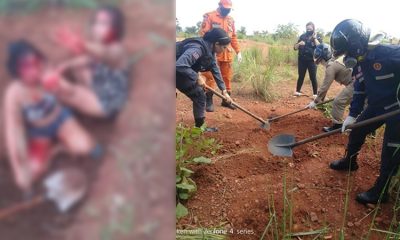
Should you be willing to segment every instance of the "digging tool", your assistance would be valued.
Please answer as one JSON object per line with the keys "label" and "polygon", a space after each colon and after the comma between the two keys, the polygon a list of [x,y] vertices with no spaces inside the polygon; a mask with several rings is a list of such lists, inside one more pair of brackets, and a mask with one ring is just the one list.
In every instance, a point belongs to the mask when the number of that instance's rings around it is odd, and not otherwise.
{"label": "digging tool", "polygon": [[87,180],[84,174],[80,170],[72,168],[68,169],[60,170],[52,174],[44,180],[45,194],[37,196],[28,201],[16,204],[12,206],[0,210],[0,220],[4,219],[8,217],[16,214],[23,211],[31,209],[47,201],[53,201],[60,212],[65,213],[81,200],[87,192]]}
{"label": "digging tool", "polygon": [[[283,134],[273,137],[268,143],[268,148],[271,153],[276,156],[287,157],[293,157],[293,148],[310,142],[336,134],[341,132],[341,129],[337,129],[329,132],[324,133],[308,138],[302,140],[297,142],[295,140],[295,136],[287,134]],[[348,126],[346,129],[352,129],[362,127],[376,122],[381,121],[396,115],[400,113],[400,109],[388,113],[353,124]]]}
{"label": "digging tool", "polygon": [[[264,129],[268,130],[270,129],[270,125],[268,121],[263,120],[263,119],[247,110],[238,104],[234,102],[231,103],[231,104],[245,113],[257,120],[261,122],[261,126],[260,127]],[[210,91],[214,94],[221,98],[225,100],[225,98],[223,95],[216,91],[212,88],[206,85],[205,88]]]}
{"label": "digging tool", "polygon": [[[279,116],[271,118],[268,119],[268,120],[270,123],[278,120],[285,117],[296,114],[300,112],[301,112],[305,111],[309,109],[310,108],[306,107],[304,108],[303,108],[299,110],[286,114]],[[335,99],[331,99],[327,100],[323,102],[317,104],[316,106],[320,106],[333,101]]]}

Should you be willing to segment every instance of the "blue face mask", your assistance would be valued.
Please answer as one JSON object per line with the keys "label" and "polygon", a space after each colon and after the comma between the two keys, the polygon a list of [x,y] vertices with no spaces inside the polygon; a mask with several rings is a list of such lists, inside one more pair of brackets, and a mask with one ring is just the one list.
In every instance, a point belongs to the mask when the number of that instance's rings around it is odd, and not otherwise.
{"label": "blue face mask", "polygon": [[220,7],[220,11],[221,15],[225,17],[228,16],[231,11],[231,9],[227,8]]}

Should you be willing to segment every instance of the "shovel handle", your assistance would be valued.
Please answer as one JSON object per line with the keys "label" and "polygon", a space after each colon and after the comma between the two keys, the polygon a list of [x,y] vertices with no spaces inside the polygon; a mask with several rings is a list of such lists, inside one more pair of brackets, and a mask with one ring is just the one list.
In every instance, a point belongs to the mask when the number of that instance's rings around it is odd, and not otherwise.
{"label": "shovel handle", "polygon": [[[286,117],[300,112],[305,111],[309,109],[310,108],[306,107],[304,108],[303,108],[299,110],[279,116],[269,119],[270,122],[272,122],[284,117]],[[316,106],[319,106],[333,101],[335,99],[331,99],[327,100],[323,102],[316,104]]]}
{"label": "shovel handle", "polygon": [[[368,125],[372,123],[378,122],[394,116],[398,114],[400,114],[400,109],[386,113],[379,116],[372,118],[359,122],[350,125],[345,129],[353,129],[361,127]],[[341,132],[341,128],[340,128],[329,132],[321,134],[302,140],[291,145],[290,147],[293,147],[301,145],[319,139],[327,137],[334,134],[339,133]]]}
{"label": "shovel handle", "polygon": [[[231,104],[242,111],[264,124],[267,124],[267,122],[261,118],[247,110],[238,104],[232,101],[232,103]],[[205,88],[210,91],[214,94],[221,98],[225,100],[225,97],[223,95],[216,91],[212,88],[206,85],[205,84]]]}
{"label": "shovel handle", "polygon": [[22,211],[30,209],[38,205],[39,205],[45,201],[45,197],[43,196],[37,196],[32,199],[28,201],[19,203],[13,205],[0,210],[0,221],[6,218],[16,214]]}

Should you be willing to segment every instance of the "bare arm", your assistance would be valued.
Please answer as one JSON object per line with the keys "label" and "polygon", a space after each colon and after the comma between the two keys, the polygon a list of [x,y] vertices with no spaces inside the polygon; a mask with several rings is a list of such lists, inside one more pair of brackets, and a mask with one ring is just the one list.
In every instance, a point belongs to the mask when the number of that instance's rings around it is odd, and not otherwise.
{"label": "bare arm", "polygon": [[30,188],[31,182],[30,173],[26,162],[22,162],[27,160],[27,149],[25,135],[25,130],[22,123],[22,118],[21,113],[19,109],[19,103],[17,99],[19,89],[16,84],[12,84],[6,91],[4,99],[5,123],[5,133],[6,147],[9,160],[11,164],[15,179],[18,185],[22,189],[26,189]]}
{"label": "bare arm", "polygon": [[58,69],[59,73],[63,73],[68,70],[70,69],[83,67],[87,66],[90,62],[90,57],[87,55],[83,55],[71,59],[60,64],[57,68],[57,71]]}
{"label": "bare arm", "polygon": [[112,66],[118,67],[122,67],[124,63],[125,58],[124,57],[124,52],[122,46],[119,44],[114,44],[110,46],[105,46],[101,44],[96,43],[87,41],[86,43],[85,41],[85,49],[88,54]]}

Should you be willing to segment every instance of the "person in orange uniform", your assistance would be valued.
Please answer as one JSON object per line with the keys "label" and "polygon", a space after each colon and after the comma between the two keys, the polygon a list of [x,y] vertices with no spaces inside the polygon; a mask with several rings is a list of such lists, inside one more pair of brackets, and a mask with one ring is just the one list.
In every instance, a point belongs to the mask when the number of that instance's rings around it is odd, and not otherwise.
{"label": "person in orange uniform", "polygon": [[[231,0],[220,0],[218,9],[214,11],[205,14],[200,31],[200,34],[202,37],[205,33],[214,28],[221,28],[226,31],[231,39],[231,45],[223,52],[217,55],[217,61],[224,81],[229,95],[231,95],[231,81],[233,74],[233,62],[234,56],[233,51],[235,51],[237,55],[239,64],[242,60],[242,57],[240,52],[240,48],[237,37],[235,27],[234,20],[229,14],[232,8],[232,4]],[[211,92],[206,92],[206,112],[214,112],[213,99],[212,101],[213,95]],[[211,73],[206,71],[203,75],[206,79],[206,84],[211,87],[215,88],[215,82]],[[221,104],[224,107],[235,109],[235,107],[229,103],[223,100]]]}

